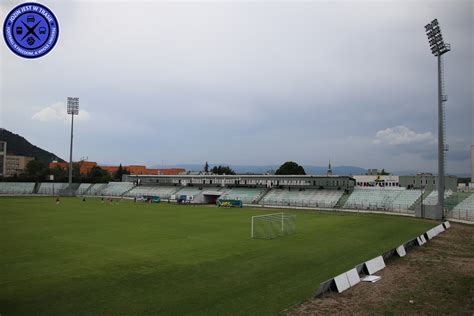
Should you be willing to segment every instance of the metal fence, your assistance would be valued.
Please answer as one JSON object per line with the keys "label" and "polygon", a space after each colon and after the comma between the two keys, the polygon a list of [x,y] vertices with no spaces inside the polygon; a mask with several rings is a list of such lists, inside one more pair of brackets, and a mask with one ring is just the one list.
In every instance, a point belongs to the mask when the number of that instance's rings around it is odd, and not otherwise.
{"label": "metal fence", "polygon": [[444,210],[444,214],[445,218],[452,219],[462,220],[465,221],[474,222],[474,209],[460,208],[450,210],[446,209]]}
{"label": "metal fence", "polygon": [[319,208],[332,208],[334,207],[336,203],[317,202],[313,202],[305,201],[294,199],[284,199],[282,200],[269,200],[261,201],[260,204],[266,206],[264,205],[271,206],[285,206],[298,207]]}
{"label": "metal fence", "polygon": [[364,203],[346,203],[345,208],[355,209],[360,210],[367,210],[374,211],[389,212],[405,214],[414,214],[414,210],[410,210],[408,206],[405,204],[392,204]]}

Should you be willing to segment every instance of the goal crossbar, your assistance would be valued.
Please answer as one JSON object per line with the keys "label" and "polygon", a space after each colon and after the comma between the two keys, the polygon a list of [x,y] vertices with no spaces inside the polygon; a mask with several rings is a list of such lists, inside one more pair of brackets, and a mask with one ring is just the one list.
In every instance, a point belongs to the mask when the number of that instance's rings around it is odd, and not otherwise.
{"label": "goal crossbar", "polygon": [[251,223],[251,238],[255,238],[272,239],[281,236],[294,233],[296,228],[295,227],[295,215],[287,215],[283,213],[274,213],[272,214],[268,214],[262,215],[252,216]]}
{"label": "goal crossbar", "polygon": [[269,214],[254,216],[251,217],[253,218],[269,217],[274,216],[282,216],[285,214],[283,213],[272,213],[274,214]]}

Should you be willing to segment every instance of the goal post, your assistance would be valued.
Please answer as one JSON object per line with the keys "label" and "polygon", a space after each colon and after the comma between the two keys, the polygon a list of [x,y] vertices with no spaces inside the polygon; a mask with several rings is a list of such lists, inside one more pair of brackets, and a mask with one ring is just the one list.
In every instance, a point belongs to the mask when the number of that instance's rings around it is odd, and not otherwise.
{"label": "goal post", "polygon": [[282,213],[276,213],[272,214],[268,214],[264,215],[252,216],[251,225],[251,238],[258,239],[273,239],[278,237],[287,235],[292,234],[296,232],[296,225],[295,221],[296,217],[295,215],[289,215]]}

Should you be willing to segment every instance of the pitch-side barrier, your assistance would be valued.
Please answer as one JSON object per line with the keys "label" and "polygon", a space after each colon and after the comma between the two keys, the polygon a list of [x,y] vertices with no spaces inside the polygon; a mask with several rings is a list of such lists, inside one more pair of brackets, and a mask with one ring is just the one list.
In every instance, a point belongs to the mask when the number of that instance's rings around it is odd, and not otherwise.
{"label": "pitch-side barrier", "polygon": [[386,267],[385,261],[394,256],[400,257],[404,257],[407,251],[423,245],[450,227],[449,221],[445,221],[413,239],[412,239],[397,247],[389,250],[379,256],[357,265],[353,268],[332,278],[321,283],[314,297],[321,297],[334,292],[340,293],[358,284],[363,277],[372,275]]}

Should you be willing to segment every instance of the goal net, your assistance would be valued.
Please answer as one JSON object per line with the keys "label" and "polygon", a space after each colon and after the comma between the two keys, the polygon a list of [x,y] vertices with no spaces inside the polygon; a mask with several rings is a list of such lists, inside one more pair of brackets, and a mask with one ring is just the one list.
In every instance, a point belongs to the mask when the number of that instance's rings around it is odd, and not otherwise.
{"label": "goal net", "polygon": [[253,216],[251,224],[251,237],[258,239],[273,239],[278,237],[287,235],[292,234],[296,232],[295,215],[287,215],[283,213],[276,213],[274,214],[263,215],[257,216]]}

